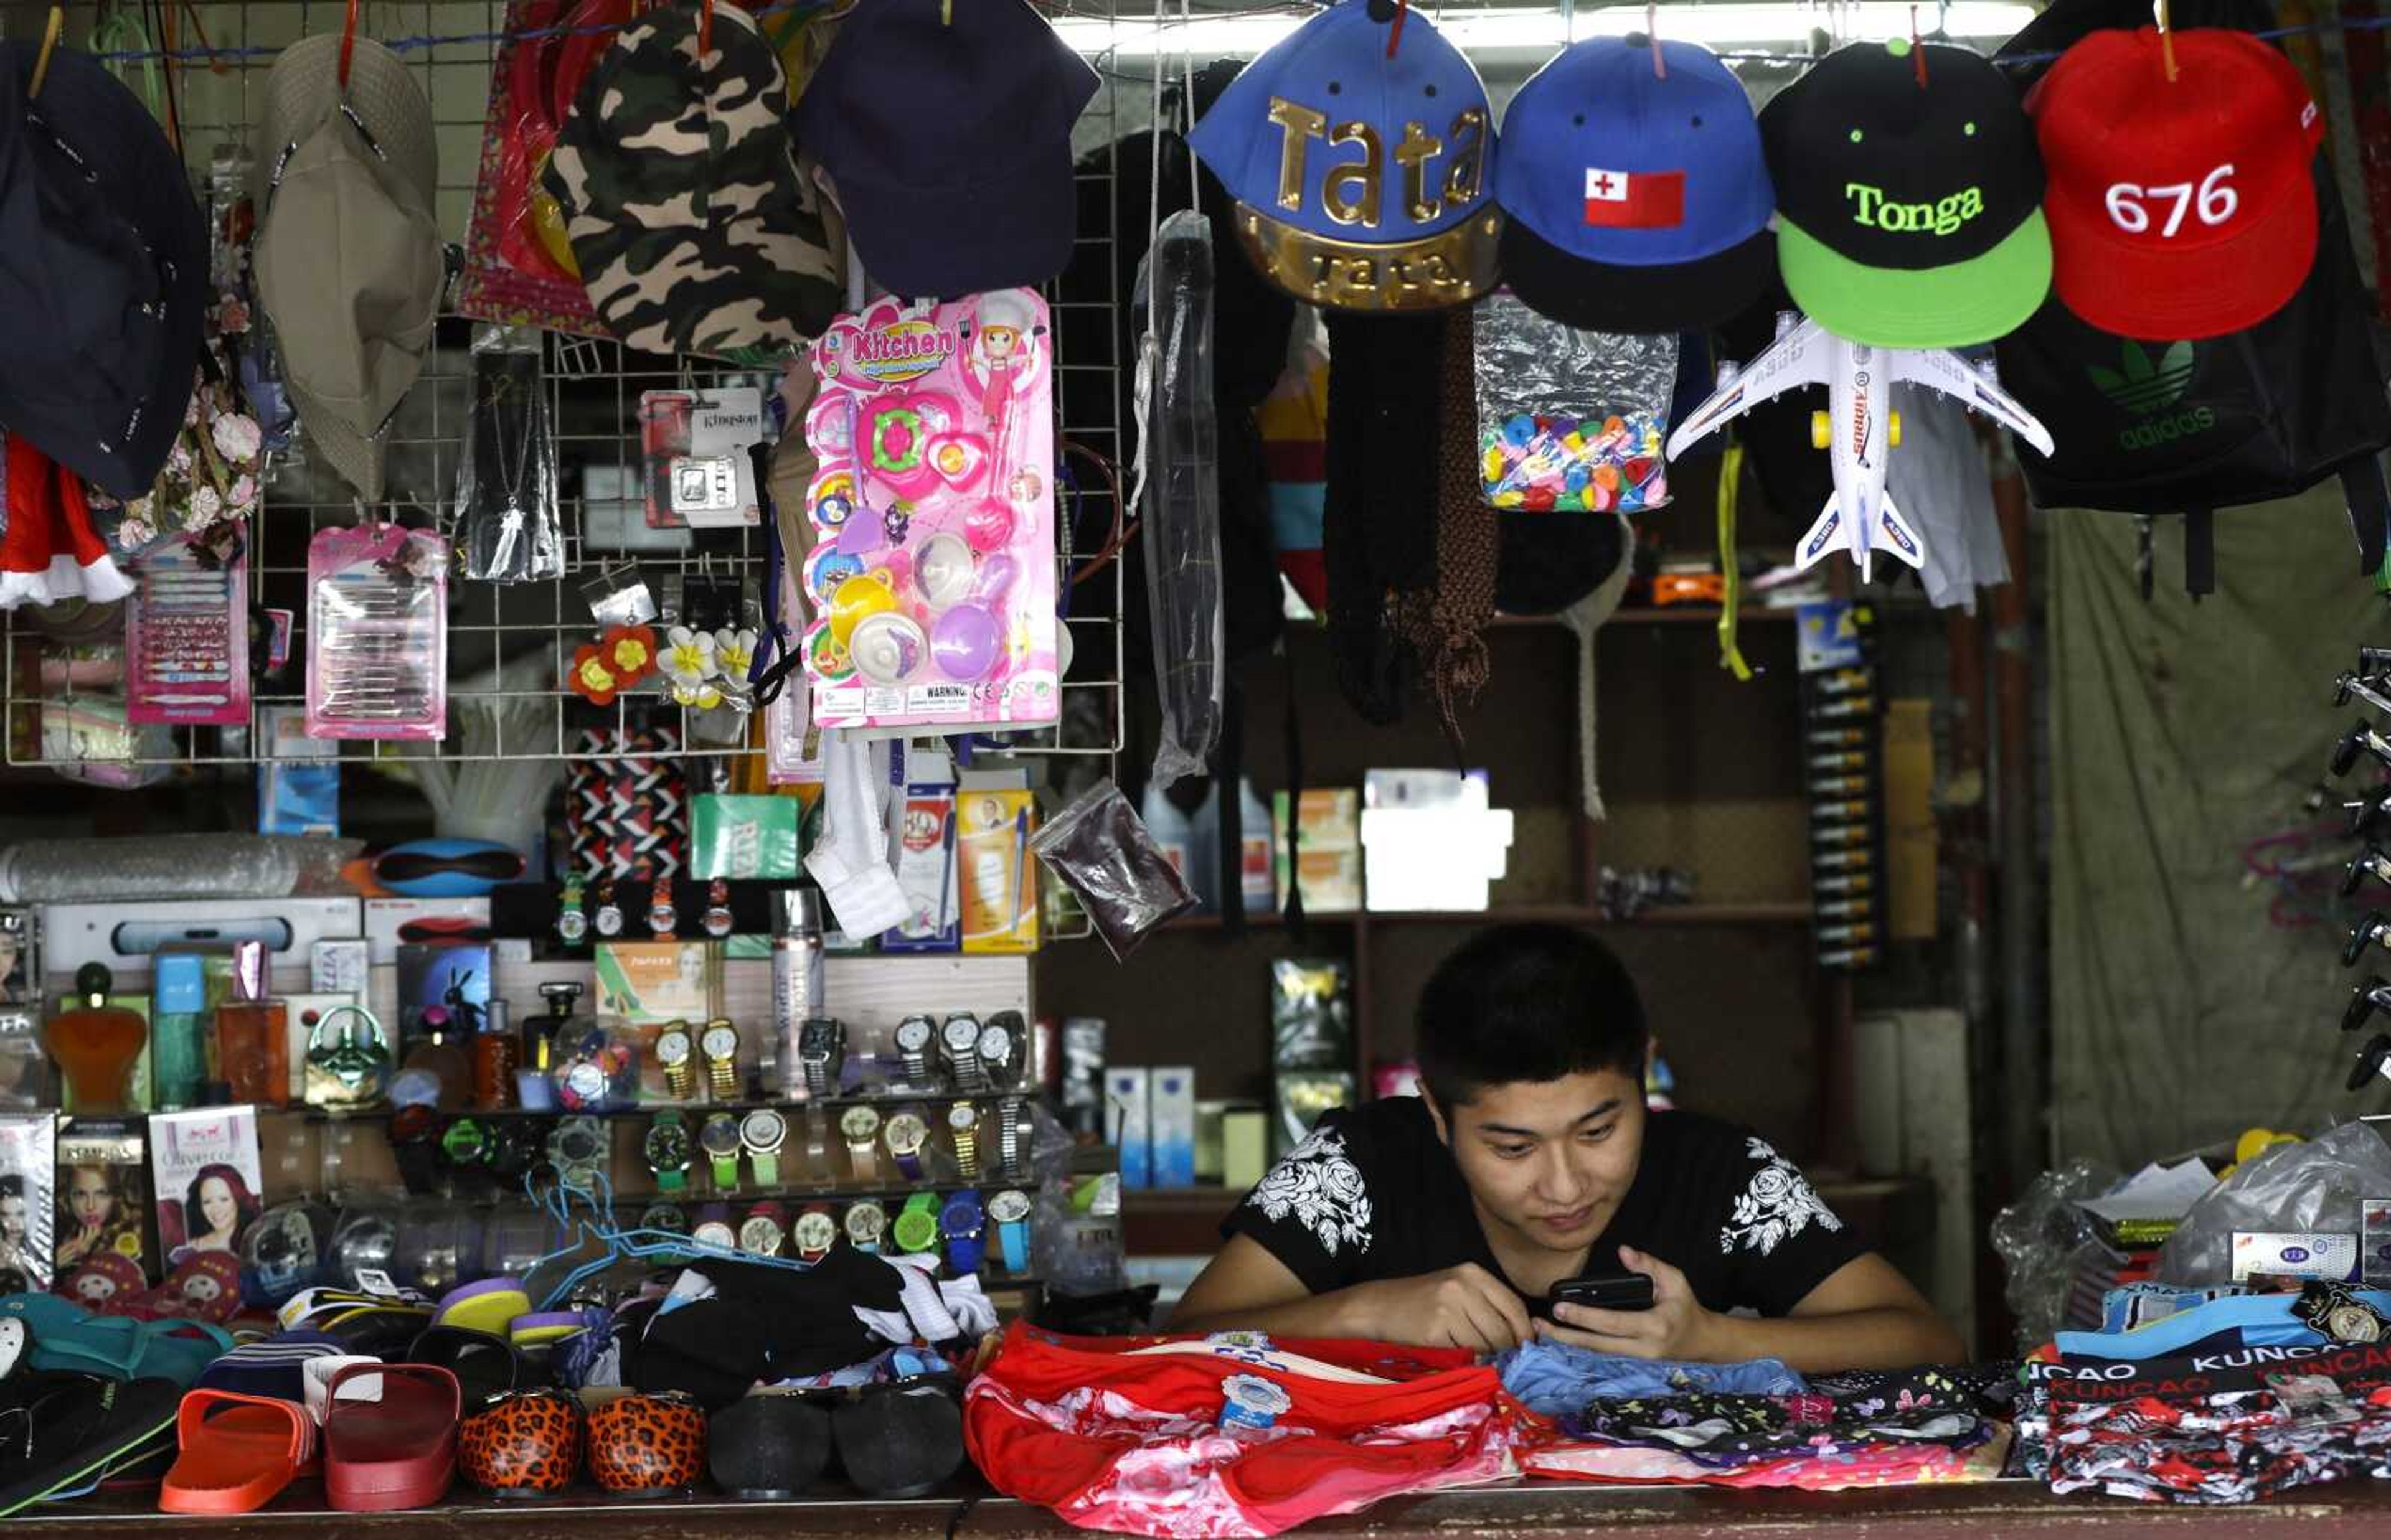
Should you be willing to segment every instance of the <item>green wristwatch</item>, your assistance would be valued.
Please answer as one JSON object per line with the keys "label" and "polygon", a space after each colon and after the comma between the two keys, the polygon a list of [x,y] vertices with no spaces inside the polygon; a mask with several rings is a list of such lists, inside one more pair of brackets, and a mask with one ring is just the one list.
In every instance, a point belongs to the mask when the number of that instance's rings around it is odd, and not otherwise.
{"label": "green wristwatch", "polygon": [[751,1160],[756,1182],[763,1187],[776,1187],[780,1183],[778,1154],[786,1140],[787,1125],[782,1114],[771,1109],[759,1109],[750,1112],[742,1120],[740,1127],[742,1142]]}
{"label": "green wristwatch", "polygon": [[740,1155],[743,1148],[738,1117],[729,1112],[714,1112],[706,1118],[699,1136],[699,1143],[710,1161],[714,1185],[719,1190],[730,1190],[738,1186]]}
{"label": "green wristwatch", "polygon": [[677,1193],[684,1189],[691,1157],[689,1135],[680,1112],[668,1110],[658,1113],[644,1137],[642,1152],[660,1193]]}
{"label": "green wristwatch", "polygon": [[459,1117],[449,1124],[440,1139],[443,1151],[451,1165],[460,1169],[469,1168],[481,1163],[488,1150],[488,1135],[482,1125],[470,1117]]}
{"label": "green wristwatch", "polygon": [[911,1194],[892,1226],[898,1248],[906,1252],[928,1252],[936,1247],[939,1236],[938,1201],[935,1193],[924,1191]]}

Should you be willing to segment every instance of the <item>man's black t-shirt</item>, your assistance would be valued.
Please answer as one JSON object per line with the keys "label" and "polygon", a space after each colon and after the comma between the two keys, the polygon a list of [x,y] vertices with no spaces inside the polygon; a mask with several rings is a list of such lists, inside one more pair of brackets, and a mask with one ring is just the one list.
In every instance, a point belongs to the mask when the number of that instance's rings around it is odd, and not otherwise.
{"label": "man's black t-shirt", "polygon": [[[1316,1295],[1367,1281],[1418,1276],[1473,1262],[1503,1277],[1457,1164],[1417,1097],[1397,1097],[1323,1115],[1313,1131],[1273,1167],[1221,1225],[1223,1236],[1245,1234],[1268,1250]],[[1817,1285],[1864,1251],[1796,1168],[1749,1130],[1695,1114],[1670,1110],[1648,1115],[1637,1175],[1583,1265],[1585,1275],[1619,1271],[1618,1248],[1623,1244],[1668,1263],[1684,1272],[1702,1306],[1717,1312],[1746,1306],[1766,1315],[1784,1315]]]}

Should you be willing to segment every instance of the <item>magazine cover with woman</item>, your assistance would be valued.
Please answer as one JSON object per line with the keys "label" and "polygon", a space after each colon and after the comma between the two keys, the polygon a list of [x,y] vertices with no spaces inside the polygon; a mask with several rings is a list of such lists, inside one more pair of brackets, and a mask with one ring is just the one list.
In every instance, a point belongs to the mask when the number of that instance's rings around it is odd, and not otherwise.
{"label": "magazine cover with woman", "polygon": [[168,1271],[202,1251],[235,1251],[243,1230],[260,1213],[261,1168],[255,1112],[250,1106],[194,1110],[153,1116],[150,1121],[152,1165],[160,1247]]}
{"label": "magazine cover with woman", "polygon": [[42,1112],[0,1116],[0,1292],[45,1291],[52,1282],[52,1213],[55,1149],[55,1114]]}

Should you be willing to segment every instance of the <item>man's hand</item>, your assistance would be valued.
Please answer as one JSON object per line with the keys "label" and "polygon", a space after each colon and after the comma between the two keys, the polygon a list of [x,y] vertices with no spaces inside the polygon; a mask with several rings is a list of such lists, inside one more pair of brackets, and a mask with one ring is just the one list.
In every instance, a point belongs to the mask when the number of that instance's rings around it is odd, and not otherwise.
{"label": "man's hand", "polygon": [[1441,1272],[1358,1285],[1349,1290],[1360,1335],[1385,1341],[1440,1347],[1452,1346],[1484,1352],[1505,1351],[1528,1341],[1534,1328],[1524,1303],[1507,1284],[1475,1264],[1463,1264]]}
{"label": "man's hand", "polygon": [[1619,1252],[1622,1266],[1653,1279],[1655,1303],[1647,1311],[1614,1311],[1565,1303],[1553,1306],[1557,1324],[1538,1321],[1534,1328],[1544,1339],[1617,1354],[1646,1359],[1698,1361],[1707,1359],[1706,1344],[1713,1337],[1716,1315],[1701,1307],[1685,1276],[1677,1268],[1648,1255],[1622,1246]]}

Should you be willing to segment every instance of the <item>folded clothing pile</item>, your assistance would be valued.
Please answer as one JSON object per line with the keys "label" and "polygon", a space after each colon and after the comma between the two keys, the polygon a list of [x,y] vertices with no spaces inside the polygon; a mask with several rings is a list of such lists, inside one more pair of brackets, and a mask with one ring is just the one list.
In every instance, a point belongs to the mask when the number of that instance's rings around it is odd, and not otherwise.
{"label": "folded clothing pile", "polygon": [[2224,1295],[2189,1289],[2174,1303],[2151,1285],[2104,1305],[2103,1316],[2138,1318],[2143,1324],[2099,1332],[2062,1332],[2028,1364],[2018,1418],[2021,1469],[2061,1492],[2091,1490],[2149,1501],[2233,1505],[2353,1476],[2391,1477],[2391,1293],[2334,1283],[2311,1283],[2298,1293]]}
{"label": "folded clothing pile", "polygon": [[1521,1457],[1529,1474],[1588,1481],[1836,1489],[1848,1486],[1989,1479],[1999,1474],[2010,1441],[2004,1417],[2018,1384],[2015,1365],[1951,1366],[1893,1372],[1856,1372],[1806,1380],[1774,1359],[1730,1365],[1641,1363],[1553,1343],[1534,1343],[1499,1360],[1506,1386],[1552,1419]]}
{"label": "folded clothing pile", "polygon": [[1256,1333],[1225,1333],[1208,1338],[1066,1338],[1015,1322],[964,1394],[964,1431],[972,1457],[993,1486],[1080,1526],[1143,1534],[1271,1535],[1314,1518],[1357,1510],[1389,1496],[1516,1476],[1515,1449],[1534,1418],[1505,1392],[1496,1372],[1462,1353],[1360,1341],[1273,1341]]}

